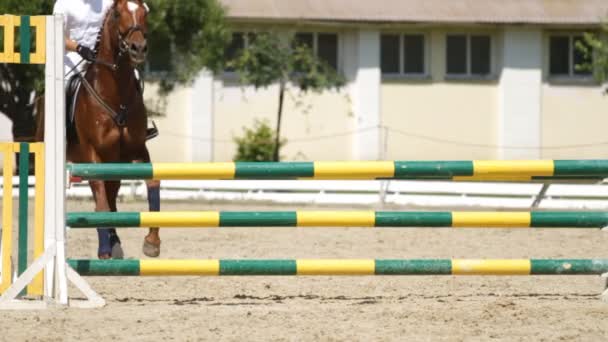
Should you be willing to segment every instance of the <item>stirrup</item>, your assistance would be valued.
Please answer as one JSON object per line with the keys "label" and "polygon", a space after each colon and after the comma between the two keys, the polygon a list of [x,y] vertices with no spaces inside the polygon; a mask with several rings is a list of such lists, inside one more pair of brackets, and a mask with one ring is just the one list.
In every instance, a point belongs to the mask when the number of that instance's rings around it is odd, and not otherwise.
{"label": "stirrup", "polygon": [[147,128],[146,133],[146,141],[150,140],[157,137],[159,134],[159,132],[156,125],[154,121],[153,120],[151,121],[153,127],[149,128]]}

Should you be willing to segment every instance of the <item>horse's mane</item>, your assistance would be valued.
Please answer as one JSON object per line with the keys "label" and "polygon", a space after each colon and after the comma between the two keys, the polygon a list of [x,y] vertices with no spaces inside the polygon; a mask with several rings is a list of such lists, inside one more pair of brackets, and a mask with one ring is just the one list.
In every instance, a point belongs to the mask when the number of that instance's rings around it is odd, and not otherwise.
{"label": "horse's mane", "polygon": [[104,30],[109,20],[110,15],[115,9],[114,5],[112,5],[108,10],[106,13],[104,18],[103,23],[97,35],[95,45],[93,50],[96,55],[98,54],[103,36]]}

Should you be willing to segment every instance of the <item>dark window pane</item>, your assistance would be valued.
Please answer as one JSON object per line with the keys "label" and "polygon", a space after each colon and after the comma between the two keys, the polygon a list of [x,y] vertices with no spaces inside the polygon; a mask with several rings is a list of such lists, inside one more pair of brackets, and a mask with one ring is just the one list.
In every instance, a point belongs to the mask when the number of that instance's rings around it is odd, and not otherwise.
{"label": "dark window pane", "polygon": [[550,38],[550,75],[569,75],[570,60],[569,45],[569,36],[554,36]]}
{"label": "dark window pane", "polygon": [[338,65],[338,38],[337,34],[318,34],[318,57],[327,63],[336,70]]}
{"label": "dark window pane", "polygon": [[582,45],[590,54],[592,49],[582,36],[577,36],[573,38],[573,54],[574,64],[573,69],[575,75],[591,75],[591,65],[592,59],[590,55],[586,55],[584,52],[579,49],[578,45]]}
{"label": "dark window pane", "polygon": [[[233,61],[244,48],[245,46],[245,41],[243,33],[233,33],[231,42],[227,48],[225,54],[225,60],[228,62]],[[234,71],[234,69],[230,67],[226,67],[226,71]]]}
{"label": "dark window pane", "polygon": [[383,74],[392,74],[399,73],[400,64],[399,59],[399,35],[381,35],[381,69]]}
{"label": "dark window pane", "polygon": [[147,40],[148,44],[149,52],[147,59],[148,66],[148,70],[153,72],[170,71],[171,51],[171,46],[170,39],[164,34],[155,33],[149,35]]}
{"label": "dark window pane", "polygon": [[491,40],[489,36],[471,36],[471,74],[476,75],[486,75],[490,74],[491,68]]}
{"label": "dark window pane", "polygon": [[294,38],[294,42],[296,46],[305,46],[309,48],[311,50],[313,50],[314,46],[314,37],[313,33],[296,33],[295,37]]}
{"label": "dark window pane", "polygon": [[0,53],[4,53],[4,45],[5,30],[4,26],[0,26]]}
{"label": "dark window pane", "polygon": [[467,40],[466,36],[462,35],[453,35],[447,37],[447,74],[467,74]]}
{"label": "dark window pane", "polygon": [[425,65],[425,60],[424,35],[405,35],[404,38],[404,73],[408,73],[423,74],[425,71],[424,63]]}

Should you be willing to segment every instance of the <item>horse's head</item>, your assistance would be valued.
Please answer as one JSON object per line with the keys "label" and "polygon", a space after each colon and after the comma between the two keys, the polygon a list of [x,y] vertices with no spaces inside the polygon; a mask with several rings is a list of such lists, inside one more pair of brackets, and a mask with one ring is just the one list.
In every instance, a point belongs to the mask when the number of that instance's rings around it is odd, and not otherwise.
{"label": "horse's head", "polygon": [[143,0],[114,0],[114,17],[117,23],[119,39],[119,48],[122,53],[128,55],[132,64],[137,65],[145,61],[148,48],[146,39],[147,29],[147,16],[149,9]]}

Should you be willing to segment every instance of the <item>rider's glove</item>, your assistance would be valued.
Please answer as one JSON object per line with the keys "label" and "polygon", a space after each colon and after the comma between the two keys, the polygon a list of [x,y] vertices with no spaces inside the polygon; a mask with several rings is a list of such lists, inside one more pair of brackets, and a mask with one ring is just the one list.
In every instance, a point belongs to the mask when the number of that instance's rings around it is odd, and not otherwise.
{"label": "rider's glove", "polygon": [[79,44],[77,47],[77,53],[85,60],[89,62],[91,62],[95,61],[95,53],[89,48],[85,46]]}

